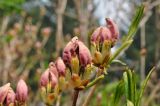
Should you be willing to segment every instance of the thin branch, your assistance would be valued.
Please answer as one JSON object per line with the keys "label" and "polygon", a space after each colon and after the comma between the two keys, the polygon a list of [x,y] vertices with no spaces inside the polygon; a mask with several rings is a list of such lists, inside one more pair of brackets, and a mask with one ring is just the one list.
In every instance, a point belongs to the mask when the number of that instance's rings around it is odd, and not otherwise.
{"label": "thin branch", "polygon": [[98,84],[95,84],[90,91],[86,99],[85,100],[84,104],[81,106],[88,106],[89,102],[91,99],[96,89],[97,85]]}
{"label": "thin branch", "polygon": [[159,5],[160,5],[160,0],[157,0],[151,3],[147,3],[146,5],[146,9],[145,13],[146,13],[142,20],[141,19],[140,26],[145,25],[143,24],[147,22],[149,18],[152,14],[151,10],[155,7]]}
{"label": "thin branch", "polygon": [[56,17],[57,23],[56,38],[56,53],[59,53],[61,48],[62,48],[63,44],[63,39],[64,41],[63,36],[63,15],[67,4],[67,0],[58,0],[56,11]]}
{"label": "thin branch", "polygon": [[[142,53],[140,59],[140,65],[141,63],[140,68],[141,76],[141,80],[142,82],[145,78],[145,65],[146,67],[145,62],[146,64],[145,60],[146,62],[145,54],[143,55]],[[141,28],[141,36],[140,34],[141,39],[140,44],[141,42],[141,50],[145,50],[146,43],[145,36],[145,23]]]}
{"label": "thin branch", "polygon": [[155,0],[157,1],[152,2],[149,7],[149,9],[152,9],[157,6],[160,5],[160,0]]}
{"label": "thin branch", "polygon": [[7,28],[10,18],[9,16],[4,16],[2,24],[0,31],[0,36],[4,34]]}
{"label": "thin branch", "polygon": [[155,98],[158,91],[159,89],[160,91],[160,81],[156,86],[155,85],[153,90],[152,88],[152,91],[149,97],[147,97],[147,99],[145,103],[145,106],[149,106],[149,104],[153,99],[154,101],[154,97]]}

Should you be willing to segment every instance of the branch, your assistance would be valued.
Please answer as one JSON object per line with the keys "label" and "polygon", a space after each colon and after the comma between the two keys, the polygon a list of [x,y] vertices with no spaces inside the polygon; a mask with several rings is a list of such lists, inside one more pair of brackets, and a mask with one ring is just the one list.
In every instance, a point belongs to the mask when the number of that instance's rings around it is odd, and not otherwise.
{"label": "branch", "polygon": [[95,84],[90,91],[86,99],[85,100],[84,104],[81,106],[88,106],[88,104],[94,93],[96,89],[97,85],[98,84]]}
{"label": "branch", "polygon": [[74,94],[72,106],[76,106],[77,101],[79,93],[79,90],[74,90]]}
{"label": "branch", "polygon": [[159,5],[160,5],[160,0],[156,0],[158,1],[155,1],[151,3],[145,5],[146,9],[145,13],[147,14],[143,17],[143,18],[140,23],[140,26],[142,26],[147,22],[149,18],[152,14],[151,10],[155,7]]}

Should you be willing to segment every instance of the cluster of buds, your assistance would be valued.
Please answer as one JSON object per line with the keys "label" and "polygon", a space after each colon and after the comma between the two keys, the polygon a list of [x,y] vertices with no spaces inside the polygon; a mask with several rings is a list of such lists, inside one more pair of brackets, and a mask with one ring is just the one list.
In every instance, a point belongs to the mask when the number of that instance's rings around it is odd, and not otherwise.
{"label": "cluster of buds", "polygon": [[110,51],[111,49],[115,44],[119,37],[119,31],[117,26],[114,22],[114,21],[108,18],[106,18],[107,27],[104,27],[102,26],[96,29],[93,33],[91,37],[91,53],[93,58],[93,62],[96,66],[105,65],[106,65],[110,57]]}
{"label": "cluster of buds", "polygon": [[75,38],[72,38],[70,42],[68,43],[64,49],[63,54],[63,60],[65,64],[67,67],[67,72],[69,73],[66,75],[70,77],[67,78],[70,85],[75,89],[81,89],[85,88],[85,87],[88,83],[89,82],[89,78],[88,75],[90,75],[91,71],[91,65],[92,67],[91,61],[92,63],[92,58],[89,50],[84,44],[84,43],[80,41],[77,37],[73,37]]}
{"label": "cluster of buds", "polygon": [[26,84],[23,80],[19,80],[18,85],[17,83],[16,94],[12,88],[11,89],[10,83],[5,84],[4,86],[0,87],[0,106],[5,106],[3,105],[10,106],[26,106],[26,103],[28,95],[28,88]]}
{"label": "cluster of buds", "polygon": [[[106,20],[107,24],[107,27],[100,27],[96,29],[93,33],[91,37],[91,54],[89,49],[85,46],[83,42],[78,39],[78,37],[73,37],[69,43],[66,46],[63,51],[63,55],[61,60],[60,56],[56,61],[55,63],[51,62],[48,69],[42,73],[41,79],[40,82],[43,100],[44,100],[46,104],[52,104],[58,94],[63,90],[68,88],[72,88],[75,90],[83,90],[90,82],[91,84],[91,79],[93,79],[93,77],[91,78],[92,73],[94,68],[97,69],[101,69],[106,70],[103,68],[105,64],[106,65],[110,57],[110,50],[114,45],[118,39],[119,37],[119,33],[117,25],[111,20],[107,18]],[[99,76],[98,74],[97,72],[97,76]]]}
{"label": "cluster of buds", "polygon": [[50,63],[48,68],[43,72],[40,79],[41,93],[43,101],[47,104],[50,105],[54,102],[57,96],[62,89],[64,89],[63,85],[65,78],[64,80],[65,76],[66,68],[64,62],[63,64],[63,60],[59,57],[54,64],[54,62],[52,62]]}

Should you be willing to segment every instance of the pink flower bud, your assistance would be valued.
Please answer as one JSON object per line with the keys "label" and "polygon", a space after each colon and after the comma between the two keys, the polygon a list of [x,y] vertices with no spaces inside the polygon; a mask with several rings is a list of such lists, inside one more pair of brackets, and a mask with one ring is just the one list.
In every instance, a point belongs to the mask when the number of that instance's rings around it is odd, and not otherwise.
{"label": "pink flower bud", "polygon": [[40,86],[42,86],[46,87],[49,81],[49,69],[48,69],[42,73],[40,80]]}
{"label": "pink flower bud", "polygon": [[15,102],[15,98],[16,96],[12,88],[10,88],[7,95],[6,100],[6,105],[9,106],[10,104],[14,104]]}
{"label": "pink flower bud", "polygon": [[21,103],[25,103],[27,99],[28,95],[28,88],[25,82],[23,82],[25,81],[21,79],[21,81],[20,79],[17,85],[16,92],[16,100]]}
{"label": "pink flower bud", "polygon": [[50,61],[49,68],[50,73],[51,71],[58,79],[58,73],[55,63],[51,62]]}
{"label": "pink flower bud", "polygon": [[0,103],[4,104],[3,103],[4,101],[10,88],[10,83],[5,84],[4,86],[0,87]]}
{"label": "pink flower bud", "polygon": [[84,66],[88,66],[86,65],[91,63],[92,56],[91,58],[91,55],[89,49],[80,41],[78,42],[79,46],[79,58],[81,66],[86,67]]}
{"label": "pink flower bud", "polygon": [[57,86],[58,81],[57,77],[51,72],[49,72],[49,79],[51,82],[52,89],[53,88],[55,88],[56,84]]}
{"label": "pink flower bud", "polygon": [[79,58],[80,62],[80,66],[85,66],[91,62],[91,55],[87,47],[80,41],[79,41],[77,37],[74,37],[67,45],[64,49],[63,56],[64,63],[69,66],[71,66],[71,62],[72,58],[77,56]]}
{"label": "pink flower bud", "polygon": [[61,57],[59,57],[56,61],[56,66],[60,77],[61,76],[65,76],[66,68],[66,67]]}
{"label": "pink flower bud", "polygon": [[106,17],[107,27],[100,27],[96,29],[93,33],[91,37],[91,51],[93,58],[93,62],[97,65],[98,65],[102,64],[107,63],[107,62],[110,57],[110,52],[111,46],[112,48],[119,37],[119,31],[117,26],[111,19],[107,18]]}
{"label": "pink flower bud", "polygon": [[119,37],[119,32],[118,27],[114,21],[108,18],[106,18],[107,26],[111,33],[112,39],[117,40]]}
{"label": "pink flower bud", "polygon": [[40,80],[40,85],[44,87],[47,87],[47,83],[48,85],[50,80],[51,81],[51,85],[53,89],[54,88],[58,81],[56,76],[51,72],[50,72],[48,68],[46,71],[42,73]]}
{"label": "pink flower bud", "polygon": [[94,42],[99,42],[97,43],[101,42],[101,43],[105,41],[106,40],[110,40],[111,38],[111,33],[107,27],[100,27],[96,29],[93,33],[91,37],[91,41]]}
{"label": "pink flower bud", "polygon": [[73,39],[68,43],[64,49],[63,54],[63,59],[65,64],[70,66],[71,61],[71,57],[76,54],[75,53],[75,52],[78,46],[78,37],[73,37],[75,38],[71,38]]}

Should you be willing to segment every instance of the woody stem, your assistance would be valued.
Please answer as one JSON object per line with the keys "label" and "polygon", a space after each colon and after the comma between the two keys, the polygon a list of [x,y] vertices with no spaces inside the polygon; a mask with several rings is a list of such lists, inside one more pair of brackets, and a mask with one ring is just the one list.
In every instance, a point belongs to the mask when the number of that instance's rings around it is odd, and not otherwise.
{"label": "woody stem", "polygon": [[74,90],[74,94],[72,106],[76,106],[77,101],[79,93],[79,90]]}

